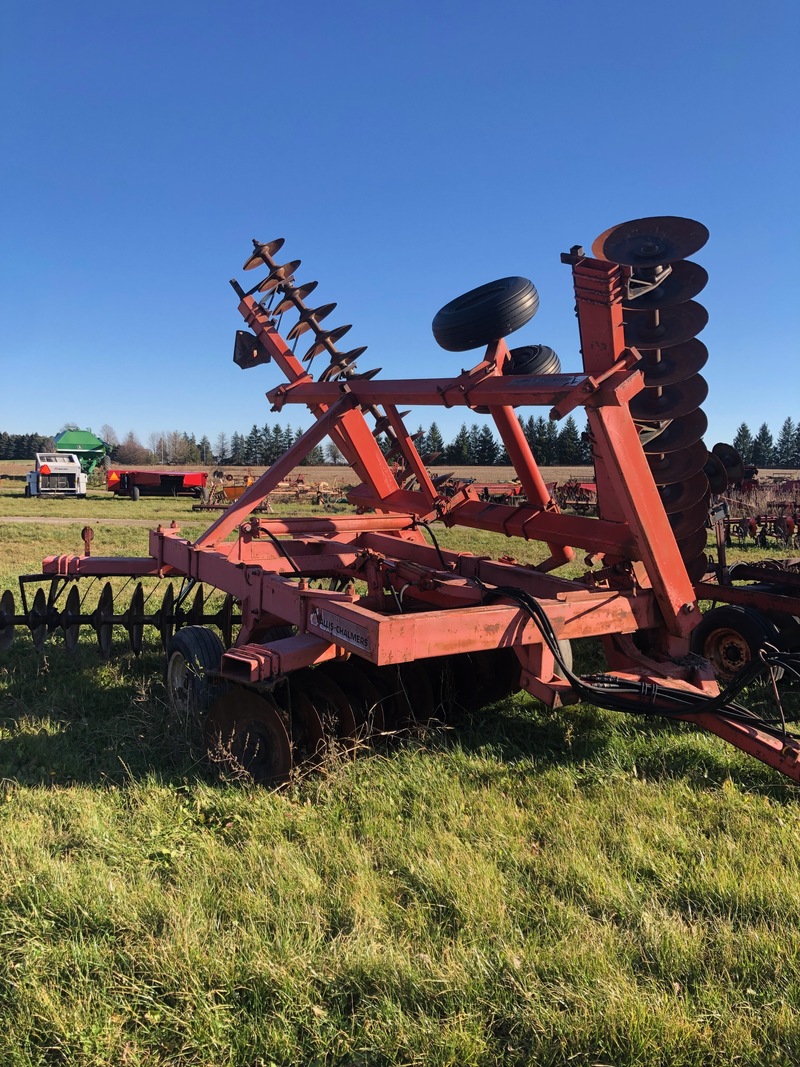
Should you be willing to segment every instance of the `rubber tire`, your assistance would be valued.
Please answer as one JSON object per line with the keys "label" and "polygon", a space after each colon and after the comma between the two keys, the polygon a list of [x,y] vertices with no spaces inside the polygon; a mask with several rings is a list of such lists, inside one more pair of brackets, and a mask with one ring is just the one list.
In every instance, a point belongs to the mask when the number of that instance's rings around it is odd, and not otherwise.
{"label": "rubber tire", "polygon": [[140,495],[140,491],[138,487],[134,485],[130,491],[130,499],[135,502],[139,500]]}
{"label": "rubber tire", "polygon": [[525,375],[529,376],[561,373],[561,362],[554,350],[548,346],[542,345],[533,345],[515,348],[510,351],[510,359],[504,364],[503,375]]}
{"label": "rubber tire", "polygon": [[478,287],[449,302],[434,317],[432,327],[434,337],[440,347],[448,351],[459,352],[480,348],[507,336],[529,322],[538,310],[539,300],[535,286],[529,279],[516,276],[497,280]]}
{"label": "rubber tire", "polygon": [[27,499],[31,497],[31,489],[30,487],[27,483],[24,488],[24,495]]}
{"label": "rubber tire", "polygon": [[[718,678],[725,683],[731,681],[740,670],[749,664],[766,642],[778,646],[780,642],[779,630],[771,620],[756,610],[738,605],[726,605],[710,609],[703,617],[691,636],[692,651],[708,659]],[[727,654],[720,646],[725,639],[726,632],[730,635]],[[783,676],[783,668],[776,668],[773,673],[776,681]],[[730,668],[725,670],[725,655]]]}
{"label": "rubber tire", "polygon": [[[170,707],[181,717],[190,717],[207,712],[219,694],[219,686],[208,679],[207,672],[219,669],[221,658],[225,650],[221,640],[213,630],[203,626],[187,626],[180,629],[170,638],[165,659],[164,682]],[[177,683],[184,683],[179,691]],[[181,680],[182,670],[185,674]]]}

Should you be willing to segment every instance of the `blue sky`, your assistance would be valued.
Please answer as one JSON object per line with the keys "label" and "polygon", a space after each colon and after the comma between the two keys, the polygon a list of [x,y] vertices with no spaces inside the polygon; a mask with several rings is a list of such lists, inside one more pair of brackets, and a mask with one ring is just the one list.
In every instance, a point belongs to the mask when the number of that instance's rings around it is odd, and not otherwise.
{"label": "blue sky", "polygon": [[[370,345],[361,367],[381,366],[386,377],[456,373],[470,358],[442,352],[431,338],[430,321],[442,303],[485,281],[515,273],[531,277],[540,291],[541,311],[513,340],[554,346],[566,371],[580,368],[570,275],[558,253],[626,219],[659,214],[688,215],[707,224],[712,239],[696,257],[711,274],[701,300],[708,308],[709,443],[731,437],[741,419],[778,430],[785,417],[800,418],[796,303],[799,18],[797,2],[610,5],[593,2],[357,2],[241,5],[203,2],[32,4],[9,0],[0,16],[0,188],[3,216],[0,304],[0,430],[54,433],[66,422],[141,436],[176,429],[215,437],[273,420],[263,393],[279,381],[272,366],[244,374],[232,363],[232,338],[241,323],[228,279],[240,273],[252,238],[286,237],[285,257],[302,259],[298,280],[318,279],[319,303],[339,302],[330,324],[354,323],[347,342]],[[427,409],[409,418],[414,425],[436,419],[446,436],[456,430],[464,414]],[[292,425],[310,424],[300,408],[287,410]]]}

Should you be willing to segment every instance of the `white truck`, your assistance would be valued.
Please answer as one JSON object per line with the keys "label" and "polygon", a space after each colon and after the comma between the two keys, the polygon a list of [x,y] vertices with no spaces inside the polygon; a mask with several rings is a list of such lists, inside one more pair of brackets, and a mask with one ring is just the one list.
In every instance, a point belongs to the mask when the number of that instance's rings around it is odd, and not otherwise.
{"label": "white truck", "polygon": [[37,453],[35,457],[35,469],[26,474],[25,497],[39,496],[44,497],[69,496],[85,498],[87,490],[87,476],[82,470],[77,455],[68,453]]}

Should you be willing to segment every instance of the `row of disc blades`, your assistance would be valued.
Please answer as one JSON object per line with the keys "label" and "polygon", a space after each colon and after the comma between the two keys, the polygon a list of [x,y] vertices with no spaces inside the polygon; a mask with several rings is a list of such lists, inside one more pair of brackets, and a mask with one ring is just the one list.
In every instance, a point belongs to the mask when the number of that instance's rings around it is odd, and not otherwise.
{"label": "row of disc blades", "polygon": [[706,529],[711,492],[723,492],[728,482],[725,465],[716,452],[709,452],[703,440],[708,424],[702,406],[709,388],[701,372],[708,358],[707,348],[697,337],[709,321],[706,309],[694,299],[707,284],[707,272],[699,265],[686,259],[705,245],[709,232],[699,221],[669,216],[639,219],[617,225],[601,234],[593,244],[593,255],[629,269],[623,301],[625,344],[641,353],[645,388],[630,401],[630,409],[666,512],[691,579],[697,582],[706,571]]}
{"label": "row of disc blades", "polygon": [[358,746],[412,727],[425,727],[453,719],[453,715],[498,700],[519,688],[519,661],[510,649],[499,649],[438,659],[420,660],[398,666],[379,667],[356,656],[293,672],[270,693],[236,685],[226,690],[213,705],[205,722],[205,743],[212,762],[223,764],[230,773],[242,772],[258,783],[278,785],[287,780],[293,769],[318,766],[329,752],[354,752]]}

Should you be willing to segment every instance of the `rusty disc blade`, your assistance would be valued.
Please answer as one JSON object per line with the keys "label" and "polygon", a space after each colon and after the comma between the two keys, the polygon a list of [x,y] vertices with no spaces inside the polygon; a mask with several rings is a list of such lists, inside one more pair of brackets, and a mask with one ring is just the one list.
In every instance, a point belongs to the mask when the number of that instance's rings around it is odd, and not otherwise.
{"label": "rusty disc blade", "polygon": [[191,607],[186,615],[186,625],[195,626],[203,625],[204,620],[204,608],[205,596],[203,584],[199,583]]}
{"label": "rusty disc blade", "polygon": [[255,292],[267,293],[288,281],[292,278],[294,273],[301,263],[298,259],[297,261],[292,261],[276,267],[271,270],[269,275],[252,291]]}
{"label": "rusty disc blade", "polygon": [[143,641],[144,620],[144,593],[143,586],[140,581],[135,588],[127,614],[127,630],[132,651],[136,656],[140,655]]}
{"label": "rusty disc blade", "polygon": [[305,668],[290,675],[293,690],[298,689],[310,700],[320,718],[324,730],[328,737],[345,742],[353,741],[356,731],[356,721],[350,701],[340,686],[318,668]]}
{"label": "rusty disc blade", "polygon": [[272,256],[284,246],[285,238],[279,238],[267,243],[261,243],[254,241],[254,252],[247,260],[243,266],[243,270],[248,271],[256,267],[264,265],[265,260],[262,256]]}
{"label": "rusty disc blade", "polygon": [[320,718],[310,699],[298,687],[293,687],[291,693],[288,686],[282,686],[275,693],[276,699],[281,707],[288,715],[290,738],[294,764],[318,765],[324,753],[325,745],[324,729]]}
{"label": "rusty disc blade", "polygon": [[113,590],[111,585],[108,581],[102,589],[97,608],[94,614],[93,623],[101,654],[105,658],[110,657],[113,625]]}
{"label": "rusty disc blade", "polygon": [[156,622],[160,635],[165,653],[175,630],[175,615],[174,606],[175,600],[173,584],[170,581],[167,585],[157,617]]}
{"label": "rusty disc blade", "polygon": [[680,418],[699,408],[708,395],[708,385],[703,377],[698,374],[681,382],[661,388],[646,388],[632,398],[629,405],[631,416],[635,419],[646,421]]}
{"label": "rusty disc blade", "polygon": [[668,515],[667,517],[676,539],[682,540],[697,530],[705,527],[708,520],[708,504],[707,499],[703,498],[685,510],[677,511]]}
{"label": "rusty disc blade", "polygon": [[292,766],[291,748],[288,735],[277,706],[271,697],[240,686],[234,686],[215,702],[206,719],[204,730],[207,749],[212,762],[222,764],[233,775],[244,773],[260,784],[276,785],[286,781]]}
{"label": "rusty disc blade", "polygon": [[700,470],[684,481],[664,485],[659,488],[659,495],[665,510],[669,514],[686,510],[708,495],[709,483],[704,471]]}
{"label": "rusty disc blade", "polygon": [[725,492],[728,486],[729,481],[726,469],[721,459],[711,451],[707,456],[707,460],[703,469],[704,473],[708,480],[711,492],[716,495]]}
{"label": "rusty disc blade", "polygon": [[275,315],[281,314],[297,306],[297,301],[302,301],[319,286],[317,281],[312,281],[295,288],[289,285],[285,286],[285,290],[286,294],[283,298],[273,309],[272,313]]}
{"label": "rusty disc blade", "polygon": [[[623,298],[623,307],[639,310],[657,309],[674,306],[692,299],[704,289],[708,281],[708,273],[703,267],[694,262],[682,260],[672,263],[670,273],[664,281],[654,288],[638,296]],[[637,280],[635,274],[632,283]],[[643,277],[640,281],[646,281]]]}
{"label": "rusty disc blade", "polygon": [[742,458],[738,451],[732,446],[723,442],[719,442],[713,446],[712,453],[720,459],[724,466],[728,477],[729,483],[736,483],[742,481],[745,475],[745,470]]}
{"label": "rusty disc blade", "polygon": [[693,583],[700,582],[710,568],[708,556],[704,553],[700,553],[699,555],[689,560],[685,560],[685,564],[689,580]]}
{"label": "rusty disc blade", "polygon": [[0,597],[0,651],[8,651],[11,647],[13,643],[15,631],[15,601],[13,593],[9,590],[5,590]]}
{"label": "rusty disc blade", "polygon": [[700,554],[704,553],[707,543],[707,529],[703,526],[687,536],[683,538],[677,539],[677,545],[681,556],[684,560],[689,559],[694,559]]}
{"label": "rusty disc blade", "polygon": [[47,626],[48,612],[45,591],[41,588],[36,591],[30,612],[28,621],[34,648],[38,652],[43,650],[47,635]]}
{"label": "rusty disc blade", "polygon": [[684,449],[668,453],[653,455],[647,455],[647,460],[655,482],[659,486],[665,486],[680,482],[694,475],[703,469],[707,458],[707,449],[700,439]]}
{"label": "rusty disc blade", "polygon": [[708,351],[704,343],[698,339],[693,338],[683,343],[663,350],[644,350],[638,367],[643,373],[646,387],[667,386],[686,379],[699,372],[706,364],[708,357]]}
{"label": "rusty disc blade", "polygon": [[594,257],[634,267],[644,267],[673,263],[691,256],[706,244],[710,233],[702,223],[684,217],[665,216],[637,219],[615,225],[604,232],[593,242],[592,249]]}
{"label": "rusty disc blade", "polygon": [[624,321],[624,336],[626,345],[641,350],[666,349],[685,342],[694,337],[704,329],[708,322],[708,312],[704,306],[693,300],[659,311],[641,311],[626,309]]}
{"label": "rusty disc blade", "polygon": [[659,434],[643,444],[644,452],[648,455],[669,453],[685,448],[702,438],[707,429],[707,418],[700,408],[684,416],[670,420]]}
{"label": "rusty disc blade", "polygon": [[345,662],[330,661],[323,666],[325,670],[342,689],[349,699],[355,717],[356,735],[359,740],[366,740],[375,733],[382,733],[385,725],[380,693],[364,672],[359,669],[357,657],[351,657]]}

